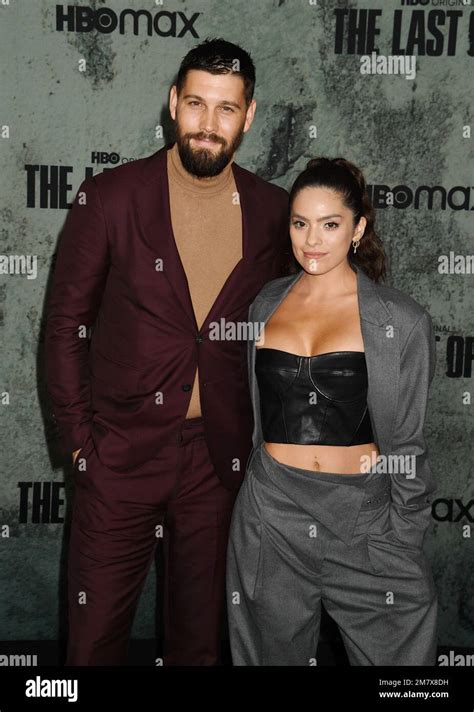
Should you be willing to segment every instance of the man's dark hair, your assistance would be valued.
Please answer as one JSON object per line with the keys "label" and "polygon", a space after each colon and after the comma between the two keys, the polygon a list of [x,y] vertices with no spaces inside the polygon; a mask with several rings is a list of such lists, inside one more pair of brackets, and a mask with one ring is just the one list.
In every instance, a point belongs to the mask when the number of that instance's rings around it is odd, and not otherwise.
{"label": "man's dark hair", "polygon": [[221,38],[207,39],[187,53],[182,61],[179,69],[176,84],[178,94],[182,90],[188,70],[203,70],[215,74],[233,73],[243,77],[245,97],[247,108],[252,100],[255,86],[255,66],[249,54],[239,46]]}

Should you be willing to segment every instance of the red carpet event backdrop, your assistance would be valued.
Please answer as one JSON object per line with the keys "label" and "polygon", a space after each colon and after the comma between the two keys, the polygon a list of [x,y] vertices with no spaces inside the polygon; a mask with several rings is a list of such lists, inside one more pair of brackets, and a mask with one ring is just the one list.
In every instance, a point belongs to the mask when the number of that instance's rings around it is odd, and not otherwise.
{"label": "red carpet event backdrop", "polygon": [[[473,580],[472,393],[474,356],[472,123],[474,8],[460,0],[332,0],[154,1],[121,0],[57,3],[52,0],[0,0],[3,57],[1,122],[2,152],[2,246],[0,255],[2,354],[0,400],[2,407],[0,641],[58,640],[63,634],[68,519],[72,493],[71,466],[59,454],[44,381],[45,302],[59,234],[82,179],[153,153],[174,138],[167,100],[180,62],[189,49],[208,37],[223,37],[249,51],[256,65],[256,118],[237,153],[237,163],[287,190],[310,158],[343,156],[363,169],[377,214],[378,229],[389,259],[389,283],[413,296],[432,316],[436,332],[437,362],[425,432],[438,488],[432,507],[432,524],[425,544],[438,588],[440,603],[440,645],[450,648],[474,646]],[[153,638],[156,577],[150,570],[134,624],[132,638]]]}

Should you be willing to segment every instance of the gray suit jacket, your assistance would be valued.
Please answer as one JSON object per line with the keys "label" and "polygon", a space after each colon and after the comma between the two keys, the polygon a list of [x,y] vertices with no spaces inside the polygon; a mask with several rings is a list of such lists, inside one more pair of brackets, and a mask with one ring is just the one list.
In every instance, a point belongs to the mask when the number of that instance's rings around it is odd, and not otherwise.
{"label": "gray suit jacket", "polygon": [[[359,308],[368,374],[368,406],[376,443],[382,456],[393,456],[381,459],[388,463],[392,494],[391,521],[394,535],[406,545],[418,547],[422,545],[425,532],[431,520],[431,502],[436,486],[429,462],[423,431],[429,388],[435,372],[436,355],[435,340],[431,318],[428,312],[409,296],[394,288],[376,283],[366,276],[361,269],[354,266],[357,276]],[[267,322],[291,288],[303,274],[302,270],[297,273],[273,280],[264,285],[249,308],[248,320],[257,327]],[[255,373],[256,337],[248,340],[248,360],[249,382],[254,415],[253,452],[263,441],[260,416],[260,396]],[[396,471],[395,461],[406,460],[409,455],[408,463],[415,464],[414,473]]]}

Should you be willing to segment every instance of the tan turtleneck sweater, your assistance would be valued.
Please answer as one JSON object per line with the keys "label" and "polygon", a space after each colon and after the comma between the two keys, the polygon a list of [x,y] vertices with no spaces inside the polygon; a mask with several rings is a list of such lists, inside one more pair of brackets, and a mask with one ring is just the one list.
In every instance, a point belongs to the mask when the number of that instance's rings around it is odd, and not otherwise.
{"label": "tan turtleneck sweater", "polygon": [[[202,325],[230,273],[242,256],[242,231],[240,202],[236,200],[237,190],[230,162],[218,176],[202,179],[189,174],[182,164],[176,142],[167,152],[167,165],[172,227],[176,244],[187,278],[198,329]],[[201,416],[198,375],[197,369],[186,419]]]}

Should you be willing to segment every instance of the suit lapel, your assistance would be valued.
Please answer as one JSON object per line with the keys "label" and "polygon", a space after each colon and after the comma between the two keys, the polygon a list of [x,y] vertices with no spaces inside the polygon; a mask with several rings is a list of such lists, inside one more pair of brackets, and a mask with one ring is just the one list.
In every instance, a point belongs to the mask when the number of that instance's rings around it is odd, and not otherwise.
{"label": "suit lapel", "polygon": [[163,260],[163,274],[168,281],[175,294],[177,302],[185,313],[194,331],[198,331],[187,279],[179,254],[172,231],[167,170],[167,151],[173,143],[166,145],[150,158],[145,170],[145,183],[140,192],[140,219],[146,242],[154,254],[155,258]]}
{"label": "suit lapel", "polygon": [[[360,321],[368,374],[368,406],[376,441],[382,454],[390,451],[398,395],[400,363],[399,342],[399,329],[394,325],[391,312],[379,292],[377,284],[367,277],[363,271],[354,265],[357,276],[358,297]],[[301,270],[299,272],[277,280],[266,289],[265,296],[254,303],[252,321],[259,322],[260,326],[266,324],[292,288],[305,271]],[[257,419],[254,431],[254,447],[263,439],[260,427],[258,389],[255,376],[255,341],[249,344],[249,363],[252,398],[255,404],[254,415]]]}
{"label": "suit lapel", "polygon": [[242,169],[232,161],[232,169],[240,204],[241,214],[242,257],[236,264],[226,279],[218,295],[212,305],[203,323],[202,330],[206,329],[211,322],[219,319],[222,315],[235,310],[244,302],[248,303],[248,297],[242,287],[242,277],[244,268],[247,263],[251,269],[252,250],[254,243],[252,239],[252,222],[251,217],[254,213],[253,205],[254,201],[252,188],[244,177]]}
{"label": "suit lapel", "polygon": [[[194,331],[199,331],[196,320],[187,278],[179,253],[173,233],[171,216],[167,164],[167,151],[174,143],[169,143],[152,156],[146,170],[146,181],[141,191],[140,200],[142,211],[141,223],[148,244],[153,250],[157,258],[162,258],[164,273],[176,295],[177,301],[186,314]],[[242,290],[242,271],[246,263],[251,263],[253,253],[252,224],[251,216],[254,210],[253,186],[239,166],[233,161],[232,169],[240,202],[242,218],[242,256],[228,276],[201,327],[201,331],[206,331],[210,322],[220,317],[230,309],[233,310],[248,298]],[[229,300],[235,300],[235,306],[229,304]]]}

